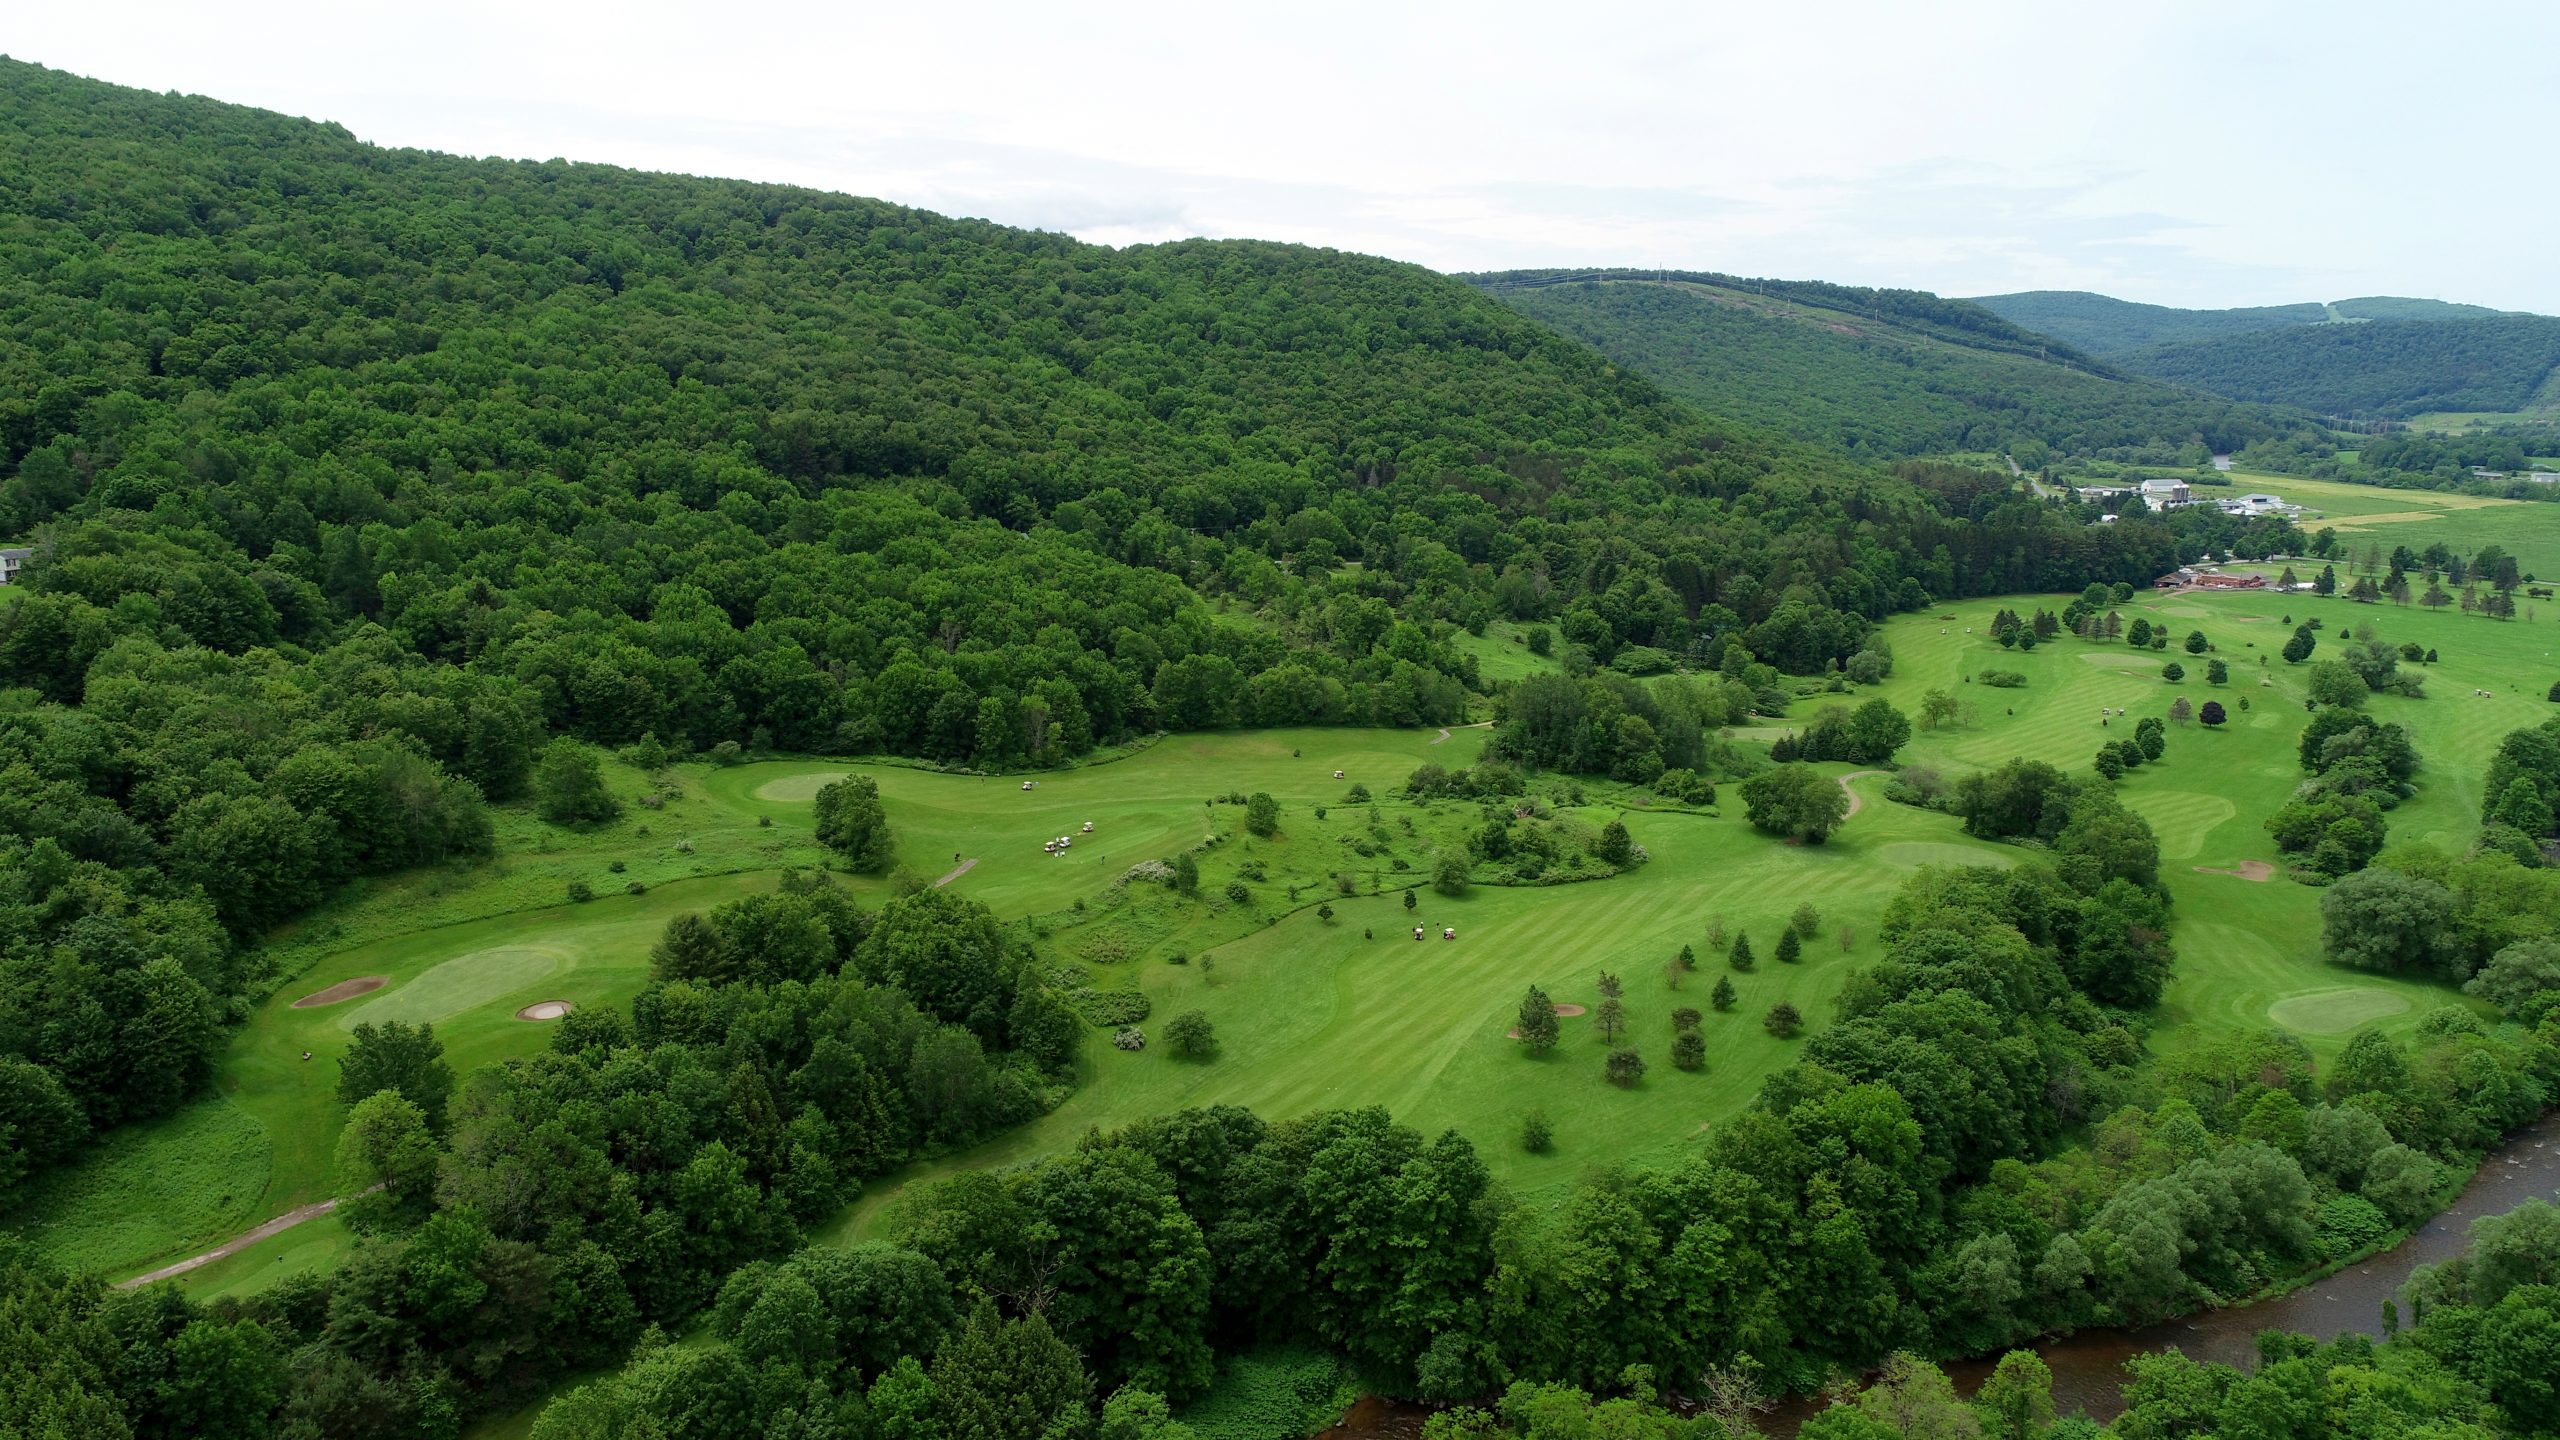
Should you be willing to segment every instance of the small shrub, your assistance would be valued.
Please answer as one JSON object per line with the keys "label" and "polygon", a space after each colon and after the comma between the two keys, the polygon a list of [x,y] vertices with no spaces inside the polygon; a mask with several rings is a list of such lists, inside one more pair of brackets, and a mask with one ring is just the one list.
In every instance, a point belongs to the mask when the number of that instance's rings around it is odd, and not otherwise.
{"label": "small shrub", "polygon": [[1671,1059],[1676,1068],[1693,1073],[1703,1067],[1705,1059],[1705,1049],[1702,1036],[1696,1030],[1683,1030],[1675,1035],[1671,1049]]}
{"label": "small shrub", "polygon": [[1641,1081],[1647,1067],[1641,1055],[1632,1048],[1622,1047],[1611,1052],[1603,1066],[1608,1082],[1621,1088],[1630,1088]]}
{"label": "small shrub", "polygon": [[1278,802],[1266,792],[1256,792],[1248,799],[1245,826],[1248,832],[1256,837],[1268,839],[1276,835],[1279,829],[1280,809]]}
{"label": "small shrub", "polygon": [[1764,1026],[1771,1035],[1781,1039],[1792,1038],[1801,1032],[1803,1025],[1801,1014],[1790,1002],[1781,1001],[1771,1007],[1764,1019]]}
{"label": "small shrub", "polygon": [[773,819],[769,816],[759,816],[758,823],[759,828],[771,828],[773,824]]}
{"label": "small shrub", "polygon": [[625,887],[625,893],[634,896],[644,895],[647,891],[647,886],[642,882],[635,880],[628,883]]}
{"label": "small shrub", "polygon": [[595,892],[588,882],[581,880],[573,880],[568,883],[567,890],[568,899],[574,903],[583,903],[595,899]]}
{"label": "small shrub", "polygon": [[1521,1142],[1524,1149],[1533,1154],[1546,1154],[1553,1148],[1552,1127],[1543,1110],[1531,1109],[1522,1118]]}
{"label": "small shrub", "polygon": [[1142,1051],[1146,1044],[1146,1038],[1142,1030],[1135,1027],[1128,1027],[1116,1031],[1112,1037],[1112,1042],[1116,1048],[1125,1051]]}
{"label": "small shrub", "polygon": [[1151,883],[1171,886],[1174,880],[1175,872],[1172,866],[1161,860],[1146,860],[1132,866],[1119,877],[1118,883],[1124,886],[1135,883]]}
{"label": "small shrub", "polygon": [[1133,1027],[1151,1015],[1151,1001],[1147,995],[1137,990],[1097,990],[1087,986],[1068,991],[1066,997],[1068,1004],[1090,1023],[1098,1027]]}
{"label": "small shrub", "polygon": [[715,744],[709,752],[710,759],[717,765],[725,767],[736,765],[740,761],[742,754],[741,746],[733,740],[724,740]]}
{"label": "small shrub", "polygon": [[1979,677],[1982,683],[1993,688],[2021,688],[2026,684],[2027,678],[2023,673],[2019,672],[1995,669],[1986,669],[1980,672]]}
{"label": "small shrub", "polygon": [[617,859],[609,862],[607,868],[609,872],[618,874],[626,871],[627,867],[625,861]]}
{"label": "small shrub", "polygon": [[1432,885],[1436,893],[1449,897],[1458,897],[1467,894],[1470,882],[1469,866],[1463,854],[1453,852],[1442,857],[1435,866]]}
{"label": "small shrub", "polygon": [[1224,894],[1229,901],[1240,905],[1249,903],[1252,897],[1251,889],[1240,879],[1228,883],[1224,888]]}

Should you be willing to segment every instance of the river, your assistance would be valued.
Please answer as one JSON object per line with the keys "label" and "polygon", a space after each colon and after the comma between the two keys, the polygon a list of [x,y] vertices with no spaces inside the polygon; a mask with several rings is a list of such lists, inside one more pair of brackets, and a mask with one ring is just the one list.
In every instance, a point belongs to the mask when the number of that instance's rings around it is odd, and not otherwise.
{"label": "river", "polygon": [[[2197,1360],[2253,1368],[2256,1335],[2271,1328],[2327,1338],[2354,1331],[2381,1337],[2383,1308],[2418,1266],[2448,1259],[2463,1250],[2471,1221],[2511,1210],[2532,1198],[2560,1196],[2560,1111],[2515,1134],[2485,1159],[2455,1204],[2392,1249],[2275,1298],[2131,1329],[2093,1329],[2032,1346],[2052,1369],[2057,1413],[2107,1421],[2121,1413],[2120,1383],[2123,1363],[2135,1355],[2174,1348]],[[1366,1396],[1319,1440],[1413,1440],[1420,1432],[1429,1408]],[[1822,1406],[1819,1397],[1793,1397],[1762,1418],[1765,1432],[1786,1438]],[[1989,1374],[1998,1356],[1945,1363],[1960,1392],[1969,1395]]]}

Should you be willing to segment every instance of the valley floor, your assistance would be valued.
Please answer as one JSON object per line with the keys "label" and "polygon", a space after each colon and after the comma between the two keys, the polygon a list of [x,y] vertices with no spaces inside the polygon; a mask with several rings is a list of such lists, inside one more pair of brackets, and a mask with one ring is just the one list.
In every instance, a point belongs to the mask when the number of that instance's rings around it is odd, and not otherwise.
{"label": "valley floor", "polygon": [[[907,869],[984,901],[1090,986],[1144,991],[1154,1026],[1194,1008],[1215,1022],[1222,1049],[1209,1063],[1119,1051],[1094,1032],[1081,1084],[1055,1112],[998,1140],[878,1185],[832,1232],[866,1234],[902,1186],[959,1167],[1007,1163],[1062,1148],[1086,1132],[1187,1105],[1235,1102],[1276,1117],[1321,1106],[1383,1104],[1423,1130],[1462,1129],[1514,1192],[1537,1202],[1596,1166],[1665,1160],[1747,1100],[1799,1044],[1767,1036],[1759,1017],[1786,998],[1818,1026],[1850,970],[1876,956],[1876,919],[1901,880],[1923,863],[2011,863],[2025,852],[1964,837],[1954,817],[1883,801],[1881,775],[1849,780],[1861,807],[1826,846],[1787,845],[1750,831],[1733,796],[1718,810],[1670,808],[1626,787],[1587,782],[1567,817],[1590,826],[1621,816],[1651,860],[1626,875],[1440,897],[1425,882],[1433,855],[1473,818],[1473,804],[1409,805],[1400,790],[1418,764],[1471,764],[1489,732],[1312,730],[1173,736],[1124,758],[1034,778],[951,775],[896,765],[801,761],[613,775],[626,798],[661,797],[594,832],[571,833],[510,816],[498,861],[371,886],[283,938],[278,954],[297,969],[233,1040],[213,1096],[164,1121],[117,1135],[6,1218],[70,1262],[126,1276],[193,1253],[327,1193],[337,1125],[333,1061],[360,1020],[432,1020],[459,1072],[538,1049],[548,1029],[515,1015],[535,1002],[617,1003],[644,983],[650,946],[668,918],[773,885],[782,866],[819,862],[807,829],[817,788],[852,767],[878,778]],[[2560,628],[2288,595],[2138,596],[2122,613],[2205,634],[2233,678],[2208,687],[2197,657],[2064,639],[2020,655],[1989,640],[1995,609],[2031,610],[2038,597],[1964,602],[1888,626],[1898,668],[1880,691],[1915,715],[1923,691],[1944,687],[1968,703],[1959,723],[1917,734],[1900,759],[1954,776],[2022,755],[2082,770],[2097,746],[2179,697],[2223,699],[2231,725],[2173,727],[2165,758],[2126,777],[2123,795],[2159,832],[2180,964],[2151,1041],[2164,1050],[2271,1023],[2297,1032],[2324,1058],[2365,1023],[2406,1030],[2435,1005],[2472,1003],[2446,988],[2334,968],[2319,956],[2318,893],[2277,871],[2262,823],[2296,785],[2302,671],[2274,657],[2293,619],[2322,615],[2331,639],[2356,623],[2439,650],[2426,700],[2375,697],[2374,713],[2409,725],[2427,764],[2417,797],[2390,815],[2393,838],[2468,843],[2487,753],[2508,730],[2544,719]],[[1630,1090],[1606,1084],[1591,1019],[1570,1019],[1556,1053],[1532,1059],[1505,1035],[1526,985],[1589,1006],[1604,969],[1625,979],[1631,1036],[1652,1067]],[[325,1216],[186,1274],[196,1295],[241,1291],[336,1261],[349,1237]],[[1729,974],[1741,1003],[1706,1018],[1707,1068],[1690,1074],[1668,1064],[1671,1009],[1696,1006]],[[1209,837],[1198,904],[1118,876]],[[1282,833],[1266,841],[1243,834],[1240,807],[1210,801],[1259,789],[1281,800]],[[1824,917],[1799,966],[1771,958],[1782,919],[1809,901]],[[1732,975],[1707,933],[1715,922],[1753,936],[1759,967]],[[1532,1156],[1515,1139],[1529,1109],[1545,1110],[1560,1143]],[[380,976],[382,986],[326,1006],[291,1003],[341,981]],[[2028,676],[2021,689],[1990,689],[1973,677],[1993,665]],[[1666,966],[1684,944],[1699,961],[1675,992]],[[2168,658],[2194,661],[2183,685],[2159,677]],[[583,879],[599,898],[548,903]],[[1374,807],[1347,802],[1355,783],[1380,798]]]}

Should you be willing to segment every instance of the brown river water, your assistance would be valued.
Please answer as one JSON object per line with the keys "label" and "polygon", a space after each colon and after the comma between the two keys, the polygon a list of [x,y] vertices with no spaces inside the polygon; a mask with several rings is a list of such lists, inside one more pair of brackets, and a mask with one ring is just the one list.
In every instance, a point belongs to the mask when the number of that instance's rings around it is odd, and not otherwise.
{"label": "brown river water", "polygon": [[[2471,1221],[2513,1209],[2530,1199],[2560,1197],[2560,1111],[2513,1135],[2483,1163],[2455,1204],[2393,1248],[2274,1298],[2135,1328],[2090,1330],[2030,1346],[2053,1370],[2056,1411],[2109,1421],[2123,1410],[2119,1390],[2124,1362],[2139,1354],[2175,1348],[2193,1359],[2253,1368],[2256,1336],[2266,1330],[2298,1332],[2326,1339],[2353,1331],[2382,1336],[2384,1303],[2393,1299],[2416,1266],[2448,1259],[2463,1250]],[[1319,1440],[1415,1440],[1430,1409],[1420,1405],[1369,1396],[1357,1403]],[[1818,1397],[1793,1397],[1763,1415],[1763,1430],[1787,1438],[1825,1403]],[[1969,1395],[1989,1376],[1997,1355],[1944,1364],[1960,1392]]]}

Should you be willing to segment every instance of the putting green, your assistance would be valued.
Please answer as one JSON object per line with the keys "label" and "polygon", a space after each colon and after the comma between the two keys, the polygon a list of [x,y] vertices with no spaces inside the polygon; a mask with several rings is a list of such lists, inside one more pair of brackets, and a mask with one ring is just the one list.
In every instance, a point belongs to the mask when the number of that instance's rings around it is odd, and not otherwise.
{"label": "putting green", "polygon": [[340,1025],[351,1032],[357,1024],[405,1021],[412,1024],[439,1022],[470,1009],[509,997],[546,979],[572,961],[569,952],[553,946],[515,945],[479,950],[435,965],[407,982],[378,993],[374,999],[342,1012]]}
{"label": "putting green", "polygon": [[811,804],[821,789],[850,773],[857,767],[831,768],[782,775],[757,785],[751,793],[756,800],[779,804]]}
{"label": "putting green", "polygon": [[2334,1035],[2348,1033],[2368,1022],[2407,1011],[2411,1004],[2405,995],[2362,988],[2339,988],[2305,993],[2281,999],[2268,1008],[2268,1019],[2284,1029],[2307,1034]]}

